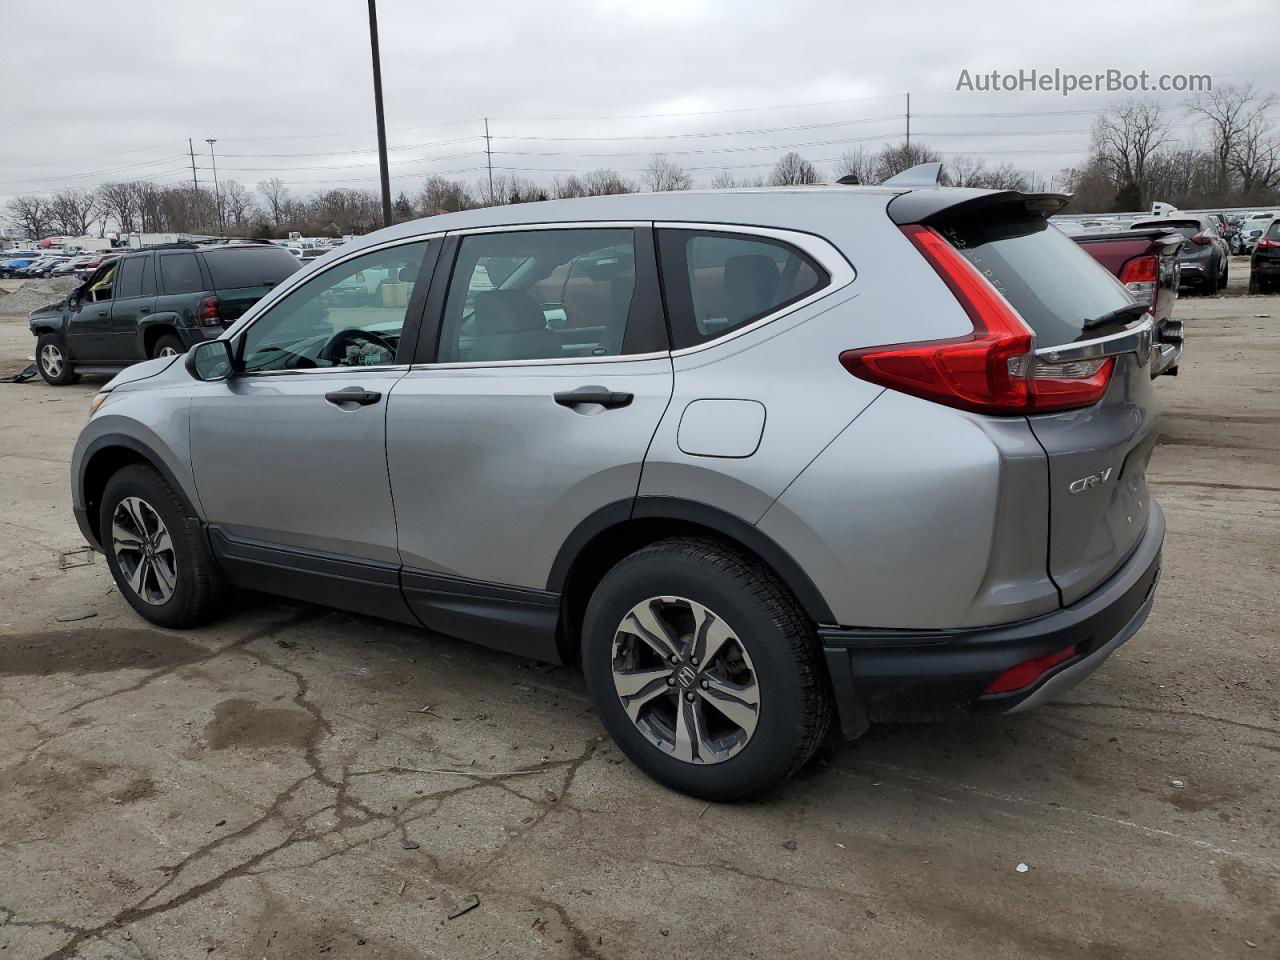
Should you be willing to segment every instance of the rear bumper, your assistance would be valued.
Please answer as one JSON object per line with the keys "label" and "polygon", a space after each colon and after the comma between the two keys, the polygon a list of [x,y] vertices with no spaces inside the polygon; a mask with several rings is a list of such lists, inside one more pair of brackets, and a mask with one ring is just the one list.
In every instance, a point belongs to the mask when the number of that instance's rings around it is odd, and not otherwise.
{"label": "rear bumper", "polygon": [[[823,627],[819,632],[846,736],[858,736],[870,722],[928,721],[975,713],[1008,713],[1028,709],[1055,697],[1086,678],[1143,625],[1151,609],[1159,576],[1165,525],[1162,510],[1153,499],[1146,532],[1130,558],[1102,586],[1074,604],[1044,616],[994,627],[945,631]],[[1014,666],[1074,646],[1077,652],[1024,689],[993,695],[982,693],[993,680]]]}

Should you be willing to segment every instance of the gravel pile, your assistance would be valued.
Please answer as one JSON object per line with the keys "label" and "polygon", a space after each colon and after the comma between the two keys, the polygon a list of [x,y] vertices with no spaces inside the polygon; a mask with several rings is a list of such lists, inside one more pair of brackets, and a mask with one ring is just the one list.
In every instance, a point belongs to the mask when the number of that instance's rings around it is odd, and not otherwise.
{"label": "gravel pile", "polygon": [[0,299],[0,313],[7,315],[24,315],[36,309],[61,300],[68,292],[76,287],[79,281],[72,277],[59,277],[55,278],[25,280],[16,290]]}

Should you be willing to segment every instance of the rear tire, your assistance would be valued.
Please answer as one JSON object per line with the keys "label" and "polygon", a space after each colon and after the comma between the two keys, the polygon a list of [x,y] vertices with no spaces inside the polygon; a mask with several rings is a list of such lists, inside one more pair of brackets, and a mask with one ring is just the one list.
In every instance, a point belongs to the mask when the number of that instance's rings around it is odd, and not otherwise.
{"label": "rear tire", "polygon": [[60,338],[56,334],[49,333],[38,337],[36,348],[36,365],[43,379],[51,385],[60,386],[74,384],[81,378],[74,371]]}
{"label": "rear tire", "polygon": [[186,348],[180,338],[172,334],[167,334],[158,338],[152,347],[151,358],[156,358],[170,356],[179,356],[186,353]]}
{"label": "rear tire", "polygon": [[208,621],[221,605],[227,591],[226,583],[210,552],[198,518],[181,493],[175,490],[159,471],[148,464],[135,464],[122,468],[107,481],[99,512],[99,529],[109,568],[119,591],[140,616],[167,629],[191,627]]}
{"label": "rear tire", "polygon": [[[829,728],[832,701],[815,632],[794,597],[764,565],[710,540],[679,538],[656,542],[625,558],[604,576],[589,601],[583,626],[582,658],[588,689],[606,729],[626,755],[649,776],[672,789],[707,800],[734,801],[762,794],[791,776],[809,759]],[[641,620],[664,629],[656,642],[642,637]]]}

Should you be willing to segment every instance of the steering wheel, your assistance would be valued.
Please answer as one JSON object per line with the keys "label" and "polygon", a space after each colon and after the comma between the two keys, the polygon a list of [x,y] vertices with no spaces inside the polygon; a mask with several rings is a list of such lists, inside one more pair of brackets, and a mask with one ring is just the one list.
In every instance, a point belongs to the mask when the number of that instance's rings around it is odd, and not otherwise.
{"label": "steering wheel", "polygon": [[356,328],[347,328],[333,335],[324,345],[318,353],[318,359],[327,361],[333,365],[342,365],[346,358],[346,347],[360,340],[369,341],[386,350],[389,356],[387,362],[393,362],[396,350],[394,345],[381,334]]}

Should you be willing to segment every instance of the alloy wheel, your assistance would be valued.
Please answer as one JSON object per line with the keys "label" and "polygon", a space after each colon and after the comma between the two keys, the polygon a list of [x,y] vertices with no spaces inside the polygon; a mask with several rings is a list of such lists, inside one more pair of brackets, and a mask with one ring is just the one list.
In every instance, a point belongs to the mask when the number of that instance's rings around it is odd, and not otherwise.
{"label": "alloy wheel", "polygon": [[709,764],[727,761],[745,747],[756,730],[760,708],[758,677],[750,657],[735,631],[711,609],[683,597],[653,597],[636,604],[620,622],[613,641],[612,672],[613,684],[628,717],[648,742],[675,758],[688,763]]}
{"label": "alloy wheel", "polygon": [[168,346],[164,346],[158,351],[157,356],[159,358],[165,358],[177,356],[178,352],[175,348]]}
{"label": "alloy wheel", "polygon": [[56,379],[62,374],[65,362],[60,350],[55,344],[49,343],[42,348],[40,356],[41,365],[49,378]]}
{"label": "alloy wheel", "polygon": [[177,585],[177,564],[172,539],[162,519],[150,504],[138,497],[124,497],[116,507],[112,521],[112,546],[122,577],[134,594],[148,604],[161,606],[172,597]]}

